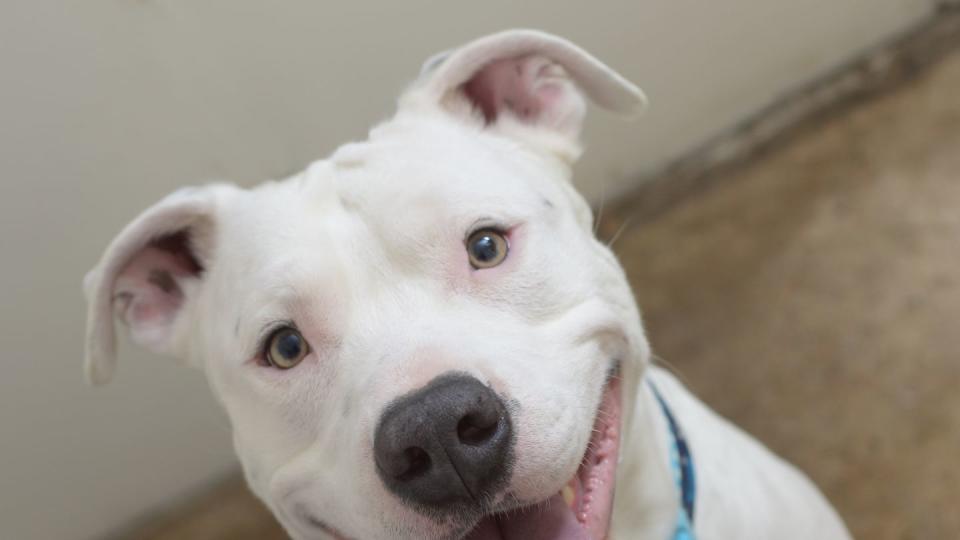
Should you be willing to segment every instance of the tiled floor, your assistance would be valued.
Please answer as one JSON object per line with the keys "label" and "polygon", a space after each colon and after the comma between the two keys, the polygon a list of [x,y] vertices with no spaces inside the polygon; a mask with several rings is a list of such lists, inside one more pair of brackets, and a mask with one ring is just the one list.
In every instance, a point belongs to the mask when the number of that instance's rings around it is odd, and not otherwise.
{"label": "tiled floor", "polygon": [[[809,472],[838,507],[857,538],[879,540],[960,538],[960,466],[956,465],[960,450],[960,56],[958,52],[909,85],[815,126],[655,219],[627,230],[614,244],[634,284],[656,353],[672,365],[705,401]],[[264,539],[285,537],[237,480],[225,486],[207,500],[132,535],[139,539]]]}

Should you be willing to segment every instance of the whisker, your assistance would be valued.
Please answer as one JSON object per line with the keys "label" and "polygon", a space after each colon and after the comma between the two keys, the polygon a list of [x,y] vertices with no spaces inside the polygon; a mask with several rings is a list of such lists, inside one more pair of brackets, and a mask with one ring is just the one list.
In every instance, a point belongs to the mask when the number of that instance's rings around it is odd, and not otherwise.
{"label": "whisker", "polygon": [[683,373],[680,368],[656,354],[652,354],[652,363],[667,370],[681,381],[686,386],[692,386],[690,381]]}
{"label": "whisker", "polygon": [[601,191],[600,200],[596,217],[595,216],[593,231],[593,235],[596,236],[599,230],[602,220],[604,210],[605,206],[606,194],[606,184],[607,183],[603,182],[600,187]]}
{"label": "whisker", "polygon": [[623,232],[627,230],[628,227],[631,223],[634,218],[634,215],[630,215],[626,217],[626,218],[614,234],[610,240],[607,244],[607,247],[612,250],[615,242],[619,239]]}

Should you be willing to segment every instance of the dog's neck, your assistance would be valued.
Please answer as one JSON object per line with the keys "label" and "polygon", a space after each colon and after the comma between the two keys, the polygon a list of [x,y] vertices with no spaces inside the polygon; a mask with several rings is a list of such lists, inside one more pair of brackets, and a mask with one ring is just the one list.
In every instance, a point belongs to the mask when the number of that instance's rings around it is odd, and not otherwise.
{"label": "dog's neck", "polygon": [[621,450],[622,461],[619,469],[611,540],[630,538],[641,540],[663,540],[672,537],[680,504],[680,494],[672,475],[670,457],[670,431],[662,410],[646,380],[660,368],[647,368],[637,392],[637,398],[631,426],[626,431]]}

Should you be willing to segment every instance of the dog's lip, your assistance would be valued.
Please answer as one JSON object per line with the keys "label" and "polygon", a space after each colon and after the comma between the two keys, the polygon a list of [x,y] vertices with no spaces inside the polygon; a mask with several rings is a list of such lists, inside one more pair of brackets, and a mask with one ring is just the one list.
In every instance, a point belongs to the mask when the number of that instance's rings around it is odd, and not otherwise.
{"label": "dog's lip", "polygon": [[593,426],[593,433],[578,469],[562,491],[542,500],[527,504],[510,511],[494,513],[486,516],[465,536],[463,540],[517,540],[535,537],[546,540],[602,540],[607,538],[612,514],[620,442],[621,394],[620,365],[615,361],[608,372]]}
{"label": "dog's lip", "polygon": [[350,538],[343,534],[338,530],[310,513],[301,509],[298,513],[301,521],[312,529],[324,533],[335,540],[351,540]]}

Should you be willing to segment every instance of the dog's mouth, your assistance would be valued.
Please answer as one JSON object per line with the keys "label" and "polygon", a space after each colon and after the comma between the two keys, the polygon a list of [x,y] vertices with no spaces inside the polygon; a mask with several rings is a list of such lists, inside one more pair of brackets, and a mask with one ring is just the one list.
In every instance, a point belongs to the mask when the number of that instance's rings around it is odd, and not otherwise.
{"label": "dog's mouth", "polygon": [[620,441],[621,397],[621,382],[618,369],[614,369],[608,377],[596,415],[592,435],[579,468],[561,491],[543,501],[515,510],[486,516],[463,540],[602,540],[607,539],[612,512]]}

